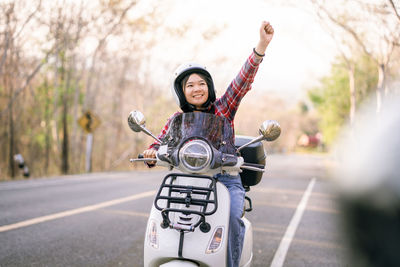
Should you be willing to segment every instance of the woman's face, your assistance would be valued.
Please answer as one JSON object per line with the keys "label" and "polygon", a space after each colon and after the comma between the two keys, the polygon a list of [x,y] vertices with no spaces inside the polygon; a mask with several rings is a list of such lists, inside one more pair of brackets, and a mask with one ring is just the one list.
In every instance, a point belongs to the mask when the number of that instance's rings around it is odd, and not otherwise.
{"label": "woman's face", "polygon": [[194,73],[189,76],[189,77],[184,87],[184,94],[186,98],[187,102],[199,108],[207,101],[208,97],[208,87],[206,81],[199,75],[195,73]]}

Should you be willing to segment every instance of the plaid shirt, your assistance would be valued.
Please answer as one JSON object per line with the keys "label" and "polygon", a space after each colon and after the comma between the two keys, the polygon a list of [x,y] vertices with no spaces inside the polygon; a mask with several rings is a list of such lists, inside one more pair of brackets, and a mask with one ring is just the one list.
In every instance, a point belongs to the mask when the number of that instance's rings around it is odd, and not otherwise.
{"label": "plaid shirt", "polygon": [[[262,59],[256,57],[254,51],[248,58],[237,75],[232,81],[228,87],[225,93],[213,103],[214,111],[215,115],[225,117],[230,123],[234,133],[234,117],[236,113],[240,103],[245,94],[250,90],[259,66],[262,61]],[[158,138],[162,139],[168,131],[171,120],[177,115],[183,112],[177,112],[169,118],[167,123],[162,130]],[[148,148],[158,149],[159,143],[155,142]]]}

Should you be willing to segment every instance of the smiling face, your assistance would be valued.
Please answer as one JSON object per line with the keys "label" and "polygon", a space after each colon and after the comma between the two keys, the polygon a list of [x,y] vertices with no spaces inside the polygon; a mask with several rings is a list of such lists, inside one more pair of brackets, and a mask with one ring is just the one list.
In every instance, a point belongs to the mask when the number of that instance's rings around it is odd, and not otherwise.
{"label": "smiling face", "polygon": [[189,77],[183,87],[184,94],[188,103],[193,105],[197,107],[197,108],[201,108],[203,104],[207,101],[208,97],[208,86],[205,80],[201,75],[194,73],[189,76]]}

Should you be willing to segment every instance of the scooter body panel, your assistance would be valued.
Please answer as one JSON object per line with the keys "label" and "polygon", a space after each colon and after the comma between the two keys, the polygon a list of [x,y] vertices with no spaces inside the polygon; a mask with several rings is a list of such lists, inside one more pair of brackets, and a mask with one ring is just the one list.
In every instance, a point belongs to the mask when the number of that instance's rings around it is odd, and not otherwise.
{"label": "scooter body panel", "polygon": [[249,220],[244,217],[242,219],[244,223],[245,227],[245,234],[243,243],[243,247],[240,261],[239,265],[240,267],[244,267],[251,266],[251,264],[253,256],[253,250],[252,252],[253,245],[253,241],[252,226]]}
{"label": "scooter body panel", "polygon": [[[230,198],[229,193],[225,186],[221,183],[217,182],[217,192],[218,208],[214,214],[206,217],[206,222],[210,224],[211,228],[209,232],[203,233],[198,227],[192,232],[185,232],[183,237],[182,258],[192,260],[197,262],[202,266],[226,266],[226,261],[227,245],[229,226]],[[170,261],[175,261],[179,260],[179,255],[180,231],[168,228],[164,229],[160,226],[163,220],[160,211],[153,205],[148,222],[144,246],[144,266],[159,266]],[[217,228],[222,228],[222,241],[220,247],[212,253],[205,252],[209,246],[215,232]],[[150,240],[150,235],[153,230],[155,225],[158,238],[158,245],[151,245]]]}

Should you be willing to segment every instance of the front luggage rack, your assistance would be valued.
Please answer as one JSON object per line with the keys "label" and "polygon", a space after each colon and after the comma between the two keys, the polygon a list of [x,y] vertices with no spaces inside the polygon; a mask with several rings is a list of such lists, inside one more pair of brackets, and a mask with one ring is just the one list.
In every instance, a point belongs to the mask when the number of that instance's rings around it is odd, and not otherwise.
{"label": "front luggage rack", "polygon": [[[203,175],[191,174],[183,174],[171,173],[164,178],[155,199],[154,204],[156,209],[160,210],[163,220],[160,227],[165,228],[169,227],[181,231],[194,231],[196,227],[200,226],[200,230],[207,233],[210,229],[210,225],[206,221],[205,217],[214,214],[218,207],[217,199],[216,180],[212,177]],[[210,181],[209,186],[197,186],[177,184],[174,183],[178,177],[182,177],[200,179],[206,179]],[[172,213],[180,213],[179,217],[181,221],[172,223],[169,215]],[[192,224],[193,216],[190,215],[197,215],[201,219]],[[174,204],[184,205],[183,208],[170,207]]]}

